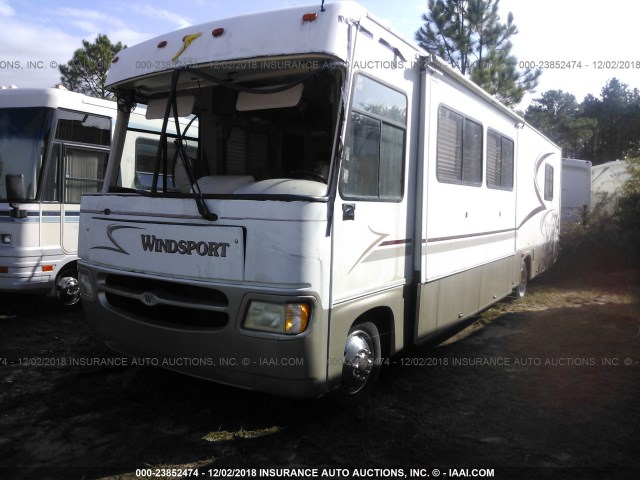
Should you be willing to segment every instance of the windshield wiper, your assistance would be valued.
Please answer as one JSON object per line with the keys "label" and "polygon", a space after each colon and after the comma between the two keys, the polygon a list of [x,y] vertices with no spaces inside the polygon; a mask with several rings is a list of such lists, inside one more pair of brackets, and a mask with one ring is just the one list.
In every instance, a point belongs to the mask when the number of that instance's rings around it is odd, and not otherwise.
{"label": "windshield wiper", "polygon": [[171,89],[167,101],[161,134],[160,143],[157,154],[152,184],[152,193],[157,193],[157,183],[161,162],[163,169],[163,191],[167,193],[167,181],[168,175],[167,168],[168,164],[167,157],[167,128],[172,109],[177,136],[175,142],[178,152],[193,190],[194,196],[198,211],[203,219],[210,221],[217,221],[219,217],[210,211],[205,201],[204,197],[196,179],[189,161],[188,162],[184,139],[187,131],[194,119],[186,127],[184,133],[181,133],[180,128],[177,104],[177,97],[176,93],[178,80],[182,69],[175,69],[172,75]]}

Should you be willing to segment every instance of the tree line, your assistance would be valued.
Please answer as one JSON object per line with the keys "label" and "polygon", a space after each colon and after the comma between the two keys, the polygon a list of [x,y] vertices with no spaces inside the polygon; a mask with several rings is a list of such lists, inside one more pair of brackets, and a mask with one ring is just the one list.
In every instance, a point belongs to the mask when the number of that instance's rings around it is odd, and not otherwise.
{"label": "tree line", "polygon": [[586,96],[582,102],[578,103],[574,95],[560,90],[552,90],[545,92],[528,107],[525,113],[525,119],[560,146],[564,157],[589,160],[595,165],[608,161],[640,156],[640,93],[637,87],[633,89],[613,77],[603,86],[599,99],[590,94]]}

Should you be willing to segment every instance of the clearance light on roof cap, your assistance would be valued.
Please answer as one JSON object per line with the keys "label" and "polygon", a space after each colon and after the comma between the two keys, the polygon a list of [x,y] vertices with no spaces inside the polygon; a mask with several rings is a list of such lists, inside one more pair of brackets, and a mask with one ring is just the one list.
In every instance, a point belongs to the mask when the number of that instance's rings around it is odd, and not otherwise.
{"label": "clearance light on roof cap", "polygon": [[316,13],[307,13],[302,16],[303,22],[309,22],[314,21],[318,18],[318,14]]}
{"label": "clearance light on roof cap", "polygon": [[215,38],[217,38],[224,34],[225,30],[224,28],[217,28],[211,31],[212,35]]}
{"label": "clearance light on roof cap", "polygon": [[111,63],[118,63],[116,62],[120,59],[118,58],[120,57],[116,56],[112,59]]}
{"label": "clearance light on roof cap", "polygon": [[167,41],[163,40],[164,41],[161,41],[157,44],[157,48],[163,48],[167,45]]}

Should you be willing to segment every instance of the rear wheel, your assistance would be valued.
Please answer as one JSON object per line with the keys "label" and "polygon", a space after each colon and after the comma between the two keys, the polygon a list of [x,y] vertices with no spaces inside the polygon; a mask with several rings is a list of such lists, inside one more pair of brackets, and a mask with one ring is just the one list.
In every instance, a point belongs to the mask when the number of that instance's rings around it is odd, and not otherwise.
{"label": "rear wheel", "polygon": [[381,359],[381,346],[379,334],[376,326],[371,321],[353,326],[350,330],[345,343],[341,381],[340,385],[332,393],[332,399],[336,405],[342,408],[355,406],[367,398],[373,389],[379,375]]}
{"label": "rear wheel", "polygon": [[78,280],[77,270],[72,267],[65,267],[58,276],[55,283],[55,295],[57,299],[62,305],[69,306],[76,305],[80,300],[80,286]]}

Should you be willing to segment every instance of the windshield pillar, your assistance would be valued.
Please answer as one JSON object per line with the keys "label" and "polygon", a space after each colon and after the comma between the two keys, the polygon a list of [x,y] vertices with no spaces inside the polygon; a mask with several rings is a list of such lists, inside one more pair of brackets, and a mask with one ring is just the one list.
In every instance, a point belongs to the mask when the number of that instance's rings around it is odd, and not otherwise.
{"label": "windshield pillar", "polygon": [[103,192],[108,192],[112,186],[117,184],[120,165],[120,160],[122,157],[130,114],[130,109],[122,109],[118,108],[116,123],[116,127],[112,141],[112,145],[103,184]]}

